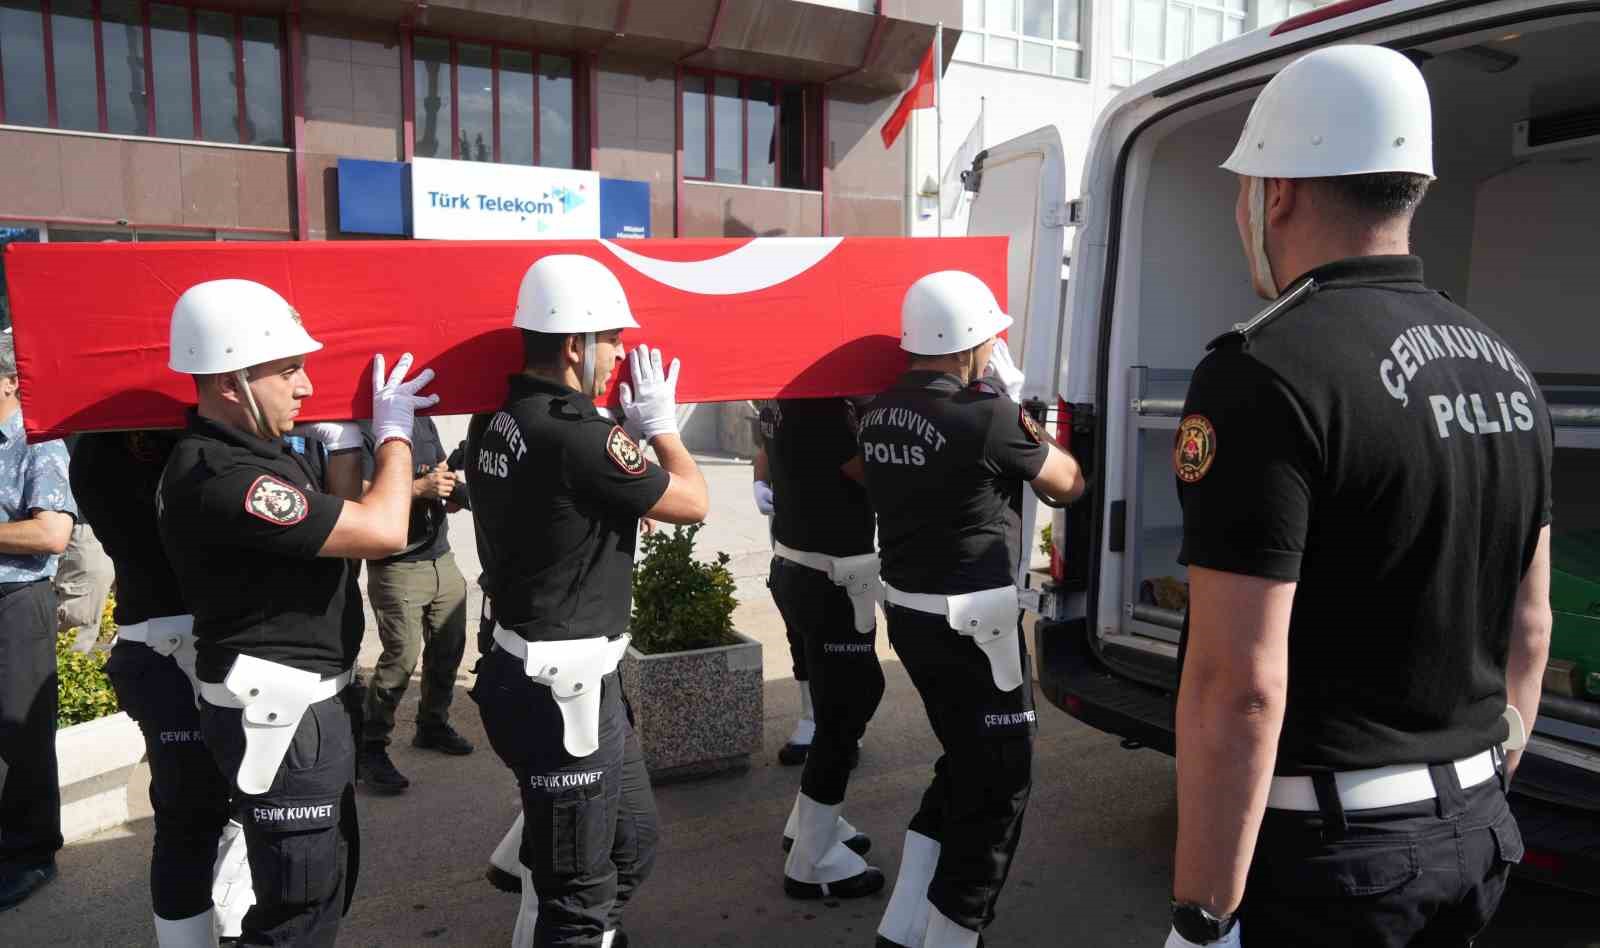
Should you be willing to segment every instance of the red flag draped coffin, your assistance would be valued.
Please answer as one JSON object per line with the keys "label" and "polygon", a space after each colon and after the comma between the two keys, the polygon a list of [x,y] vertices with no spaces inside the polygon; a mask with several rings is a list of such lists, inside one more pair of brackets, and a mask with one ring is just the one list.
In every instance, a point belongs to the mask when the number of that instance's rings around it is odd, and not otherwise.
{"label": "red flag draped coffin", "polygon": [[493,410],[503,400],[506,376],[521,367],[520,342],[511,322],[520,281],[529,264],[546,254],[575,253],[596,258],[618,275],[642,327],[624,337],[628,347],[645,342],[683,360],[680,402],[865,394],[883,389],[906,364],[898,345],[899,304],[907,287],[920,276],[942,269],[965,269],[982,278],[1004,301],[1006,252],[1005,238],[869,238],[865,237],[503,242],[361,242],[9,245],[5,261],[28,435],[38,438],[87,431],[181,426],[183,407],[193,402],[193,384],[168,369],[168,322],[176,297],[193,284],[219,278],[253,279],[277,290],[299,311],[310,333],[326,346],[307,361],[315,392],[302,409],[302,420],[342,419],[370,415],[370,359],[380,351],[392,362],[404,350],[438,371],[439,415]]}

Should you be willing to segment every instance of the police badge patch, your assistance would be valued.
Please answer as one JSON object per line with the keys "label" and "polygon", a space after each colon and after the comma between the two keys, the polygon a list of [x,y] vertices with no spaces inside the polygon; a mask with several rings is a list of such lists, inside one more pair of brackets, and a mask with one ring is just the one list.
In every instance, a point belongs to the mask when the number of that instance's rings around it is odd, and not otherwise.
{"label": "police badge patch", "polygon": [[309,511],[309,504],[304,494],[292,486],[270,475],[263,475],[256,479],[246,493],[245,510],[252,515],[275,525],[286,526],[297,524],[305,519]]}
{"label": "police badge patch", "polygon": [[1019,423],[1025,435],[1035,444],[1042,444],[1044,440],[1044,435],[1036,420],[1029,414],[1025,408],[1020,408],[1019,413]]}
{"label": "police badge patch", "polygon": [[641,449],[625,432],[620,426],[613,426],[607,438],[606,447],[608,457],[626,474],[637,476],[646,472],[646,462]]}
{"label": "police badge patch", "polygon": [[1217,443],[1215,429],[1204,415],[1193,414],[1185,417],[1180,424],[1176,435],[1174,451],[1174,468],[1179,481],[1192,484],[1203,478],[1209,470],[1215,458]]}

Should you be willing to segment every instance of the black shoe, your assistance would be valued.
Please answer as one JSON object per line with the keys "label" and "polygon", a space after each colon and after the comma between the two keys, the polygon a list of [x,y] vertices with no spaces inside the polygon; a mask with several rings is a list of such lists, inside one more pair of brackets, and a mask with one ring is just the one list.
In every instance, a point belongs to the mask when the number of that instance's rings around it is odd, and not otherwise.
{"label": "black shoe", "polygon": [[383,746],[370,746],[362,750],[360,758],[360,780],[371,790],[377,793],[388,795],[398,794],[406,790],[410,784],[409,780],[397,770]]}
{"label": "black shoe", "polygon": [[[864,856],[870,851],[872,843],[869,837],[864,834],[859,833],[842,842],[846,847],[860,856]],[[782,848],[785,853],[791,852],[793,840],[785,835],[782,842]]]}
{"label": "black shoe", "polygon": [[779,750],[778,759],[783,766],[794,766],[803,765],[806,761],[810,748],[809,744],[801,744],[787,743]]}
{"label": "black shoe", "polygon": [[812,900],[832,897],[844,899],[863,897],[879,892],[885,884],[885,876],[877,868],[869,866],[863,872],[847,879],[831,883],[806,883],[785,877],[784,884],[785,893],[792,898]]}
{"label": "black shoe", "polygon": [[[914,946],[903,946],[881,935],[877,935],[875,943],[875,948],[914,948]],[[984,940],[981,934],[977,943],[978,948],[984,948]]]}
{"label": "black shoe", "polygon": [[496,889],[502,892],[512,894],[520,894],[522,890],[522,883],[520,877],[491,864],[485,872],[485,879]]}
{"label": "black shoe", "polygon": [[419,728],[413,737],[412,745],[417,748],[437,750],[448,755],[463,756],[473,753],[474,746],[448,725],[443,725],[424,729]]}
{"label": "black shoe", "polygon": [[14,908],[56,877],[58,868],[52,858],[47,862],[12,871],[0,878],[0,911]]}

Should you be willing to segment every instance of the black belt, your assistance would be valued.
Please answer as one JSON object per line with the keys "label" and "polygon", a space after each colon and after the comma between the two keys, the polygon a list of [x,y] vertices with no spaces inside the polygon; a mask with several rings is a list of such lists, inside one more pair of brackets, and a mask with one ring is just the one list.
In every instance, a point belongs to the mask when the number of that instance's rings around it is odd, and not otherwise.
{"label": "black belt", "polygon": [[0,583],[0,599],[13,594],[49,581],[45,578],[39,579],[26,581],[5,583]]}

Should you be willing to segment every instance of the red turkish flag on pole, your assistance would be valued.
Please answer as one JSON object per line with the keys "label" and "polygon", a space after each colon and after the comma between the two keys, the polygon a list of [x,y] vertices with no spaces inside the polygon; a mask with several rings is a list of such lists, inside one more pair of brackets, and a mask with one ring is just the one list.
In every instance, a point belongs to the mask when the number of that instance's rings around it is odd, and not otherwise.
{"label": "red turkish flag on pole", "polygon": [[931,43],[919,67],[916,79],[911,87],[905,92],[892,113],[881,128],[881,135],[886,148],[892,147],[908,120],[912,110],[935,107],[934,76],[934,47]]}

